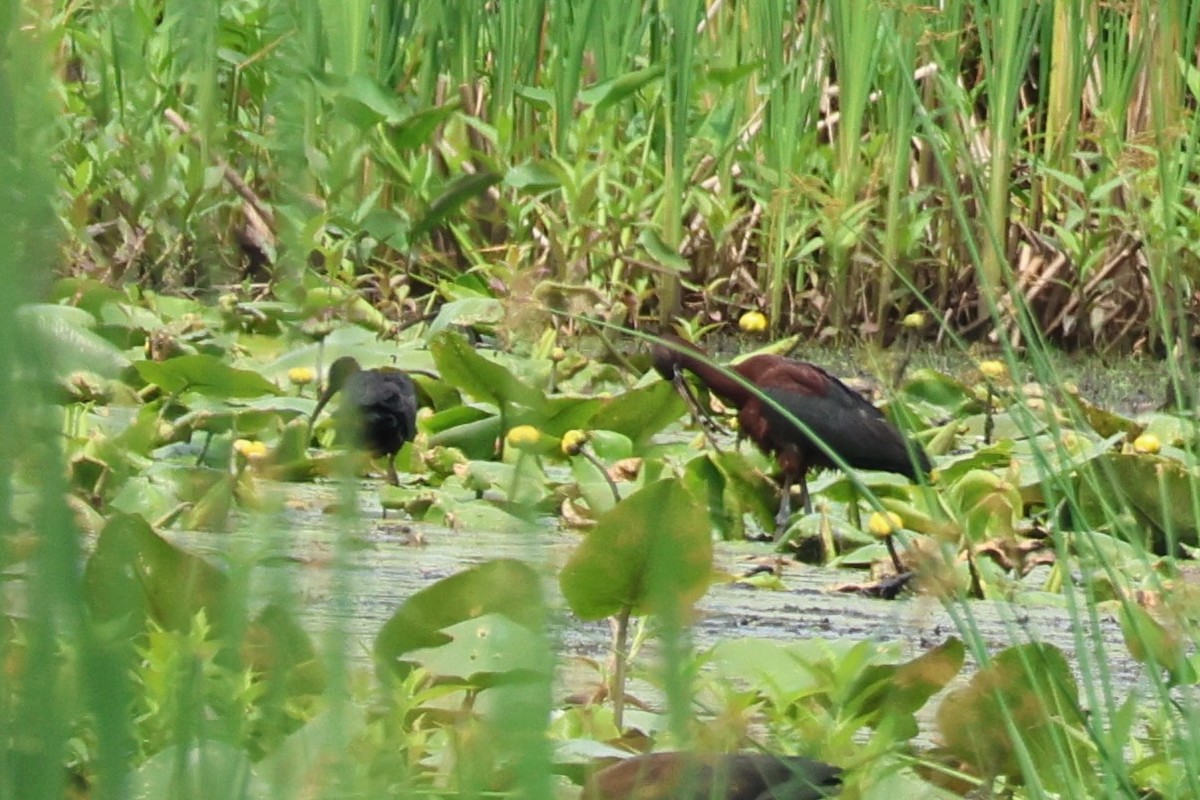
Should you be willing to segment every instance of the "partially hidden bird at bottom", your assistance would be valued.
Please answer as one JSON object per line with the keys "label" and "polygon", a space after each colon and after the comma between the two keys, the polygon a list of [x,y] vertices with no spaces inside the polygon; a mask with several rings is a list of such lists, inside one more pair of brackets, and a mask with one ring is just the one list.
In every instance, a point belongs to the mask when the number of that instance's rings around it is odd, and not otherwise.
{"label": "partially hidden bird at bottom", "polygon": [[744,753],[704,755],[682,752],[658,752],[633,757],[609,766],[592,776],[581,795],[583,800],[721,800],[815,800],[833,796],[840,788],[842,770],[837,767],[800,756],[780,756],[767,753]]}
{"label": "partially hidden bird at bottom", "polygon": [[[834,463],[788,415],[796,417],[852,468],[897,473],[915,481],[931,472],[933,466],[921,446],[905,437],[876,407],[825,370],[808,362],[770,354],[757,354],[727,368],[714,364],[700,347],[670,333],[652,347],[653,367],[663,378],[674,382],[687,399],[681,370],[688,370],[724,402],[737,408],[740,430],[761,449],[777,459],[783,478],[782,497],[776,519],[776,537],[784,532],[791,513],[790,489],[793,483],[800,483],[803,508],[812,511],[805,474],[813,467],[834,467]],[[778,404],[787,414],[764,401],[747,383]]]}
{"label": "partially hidden bird at bottom", "polygon": [[342,396],[336,417],[337,421],[338,439],[369,451],[372,456],[386,458],[389,483],[398,486],[399,478],[395,465],[395,457],[404,444],[415,437],[418,402],[414,384],[410,377],[400,370],[385,368],[363,369],[353,356],[343,356],[334,361],[330,367],[326,385],[312,414],[310,425],[314,424],[321,411],[335,394],[341,392]]}

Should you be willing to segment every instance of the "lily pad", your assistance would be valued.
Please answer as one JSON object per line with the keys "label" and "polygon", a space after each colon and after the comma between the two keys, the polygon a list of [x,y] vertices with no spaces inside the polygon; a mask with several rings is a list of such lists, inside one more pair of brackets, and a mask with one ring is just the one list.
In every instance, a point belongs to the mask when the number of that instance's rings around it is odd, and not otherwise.
{"label": "lily pad", "polygon": [[135,362],[134,366],[144,381],[158,386],[167,393],[175,395],[190,391],[217,398],[251,398],[269,394],[280,394],[279,388],[256,372],[234,368],[209,355],[188,355],[160,362],[150,361]]}
{"label": "lily pad", "polygon": [[708,589],[712,559],[712,544],[707,513],[694,496],[679,481],[663,480],[651,484],[628,497],[601,516],[559,574],[560,587],[571,609],[582,619],[601,619],[629,607],[637,613],[661,611],[697,600]]}
{"label": "lily pad", "polygon": [[421,665],[435,675],[460,677],[479,687],[485,687],[503,681],[528,679],[545,674],[548,664],[545,642],[541,632],[526,627],[499,613],[489,613],[445,627],[440,631],[450,640],[434,648],[421,648],[408,653],[407,658]]}
{"label": "lily pad", "polygon": [[[1078,781],[1092,776],[1091,770],[1077,771],[1071,765],[1088,763],[1081,743],[1088,740],[1080,714],[1078,686],[1062,652],[1050,644],[1026,644],[1006,648],[975,674],[968,685],[950,692],[941,702],[936,716],[937,726],[947,749],[971,766],[976,774],[986,777],[1004,777],[1017,784],[1025,782],[1018,747],[1028,750],[1027,763],[1037,770],[1042,786],[1052,791],[1067,790],[1095,796],[1095,792],[1084,789]],[[1020,736],[1020,743],[1013,741],[1013,734]]]}
{"label": "lily pad", "polygon": [[480,354],[460,335],[447,331],[434,338],[430,348],[443,379],[475,398],[488,401],[500,406],[504,404],[514,404],[537,410],[542,408],[546,401],[544,393],[514,376],[512,372],[496,361]]}
{"label": "lily pad", "polygon": [[523,562],[511,559],[499,559],[484,563],[436,582],[410,597],[381,628],[374,645],[376,662],[381,672],[402,675],[411,670],[411,652],[448,644],[453,638],[443,630],[464,621],[473,620],[488,614],[501,614],[534,632],[542,631],[545,614],[539,575]]}

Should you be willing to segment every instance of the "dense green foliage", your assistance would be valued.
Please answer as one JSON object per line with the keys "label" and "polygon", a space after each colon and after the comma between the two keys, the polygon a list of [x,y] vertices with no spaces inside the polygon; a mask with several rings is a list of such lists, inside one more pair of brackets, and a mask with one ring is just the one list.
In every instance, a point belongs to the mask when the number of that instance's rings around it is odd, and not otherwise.
{"label": "dense green foliage", "polygon": [[64,224],[68,270],[104,279],[183,289],[251,281],[284,296],[323,283],[367,287],[373,304],[394,319],[478,292],[623,323],[685,310],[708,321],[728,320],[740,308],[761,307],[776,328],[845,337],[859,330],[891,339],[904,313],[929,307],[950,330],[978,337],[996,323],[1012,342],[1036,340],[1035,328],[1058,341],[1159,350],[1187,331],[1177,320],[1195,310],[1198,130],[1200,3],[1011,2],[954,0],[939,7],[860,0],[836,4],[644,2],[612,14],[597,2],[524,0],[473,7],[403,2],[229,2],[197,9],[187,2],[134,1],[71,5],[32,24],[55,48],[57,210]]}
{"label": "dense green foliage", "polygon": [[[0,418],[8,424],[0,470],[0,798],[570,796],[595,762],[649,749],[802,751],[845,767],[849,797],[959,796],[985,786],[1021,797],[1199,797],[1194,594],[1189,558],[1200,545],[1196,416],[1176,408],[1130,416],[1096,405],[1061,380],[1046,339],[1170,355],[1161,375],[1186,399],[1196,275],[1200,3],[966,0],[931,7],[858,0],[828,4],[659,0],[614,11],[596,0],[450,3],[105,1],[0,5]],[[726,437],[715,448],[680,428],[684,404],[648,367],[636,341],[649,320],[700,332],[749,309],[768,311],[775,353],[815,337],[895,341],[883,406],[935,459],[932,482],[832,471],[813,480],[814,513],[794,516],[779,550],[823,566],[875,570],[845,590],[888,598],[903,588],[947,614],[954,629],[931,641],[813,639],[783,642],[724,635],[714,646],[693,647],[694,604],[712,590],[714,540],[768,554],[749,540],[771,528],[777,496],[769,458]],[[422,397],[418,437],[400,452],[401,486],[362,490],[365,459],[336,445],[328,418],[309,421],[323,369],[346,354],[411,372]],[[392,515],[408,540],[485,530],[526,546],[522,558],[467,559],[389,604],[387,619],[364,633],[348,629],[359,548],[398,545]],[[612,616],[613,658],[591,660],[586,692],[566,692],[564,630]],[[988,336],[1004,354],[952,373],[920,366],[917,344]],[[277,545],[304,537],[328,513],[332,534],[306,559]],[[1027,615],[1048,607],[1067,633],[1046,644]],[[911,581],[893,577],[883,535],[894,536]],[[983,635],[984,612],[1007,622],[1009,642]],[[775,575],[746,581],[764,594],[788,586]],[[871,600],[876,620],[896,606]]]}

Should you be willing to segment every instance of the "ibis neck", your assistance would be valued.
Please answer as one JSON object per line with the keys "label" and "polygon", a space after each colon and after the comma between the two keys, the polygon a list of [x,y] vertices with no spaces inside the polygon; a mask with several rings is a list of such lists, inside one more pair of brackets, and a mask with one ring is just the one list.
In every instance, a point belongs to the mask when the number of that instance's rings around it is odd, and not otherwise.
{"label": "ibis neck", "polygon": [[677,362],[679,366],[690,371],[697,376],[706,387],[727,402],[740,407],[751,398],[752,394],[746,387],[735,378],[733,372],[736,368],[724,369],[703,361],[694,353],[677,353]]}

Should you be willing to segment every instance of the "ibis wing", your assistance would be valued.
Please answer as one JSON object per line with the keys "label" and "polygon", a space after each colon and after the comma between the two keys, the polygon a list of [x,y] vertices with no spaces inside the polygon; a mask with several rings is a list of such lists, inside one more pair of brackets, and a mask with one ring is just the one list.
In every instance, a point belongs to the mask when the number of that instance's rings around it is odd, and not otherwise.
{"label": "ibis wing", "polygon": [[361,432],[361,440],[380,453],[394,452],[414,436],[417,405],[415,388],[410,378],[401,372],[364,371],[349,381],[343,391],[342,408],[357,417],[358,421],[355,425]]}
{"label": "ibis wing", "polygon": [[[765,394],[806,425],[812,433],[854,468],[895,472],[915,479],[918,472],[928,473],[931,464],[918,445],[912,445],[917,462],[915,468],[905,437],[877,408],[834,377],[812,365],[793,362],[791,388],[770,387],[763,390]],[[779,411],[764,404],[764,414],[773,430],[786,431],[802,440],[802,446],[815,464],[830,463],[801,430]]]}

